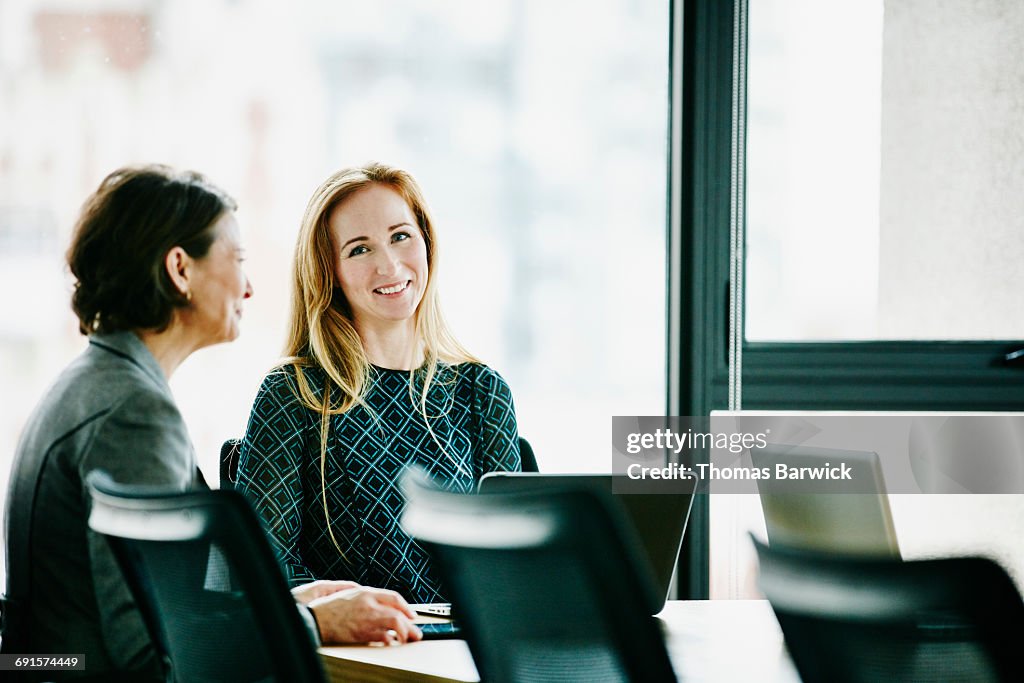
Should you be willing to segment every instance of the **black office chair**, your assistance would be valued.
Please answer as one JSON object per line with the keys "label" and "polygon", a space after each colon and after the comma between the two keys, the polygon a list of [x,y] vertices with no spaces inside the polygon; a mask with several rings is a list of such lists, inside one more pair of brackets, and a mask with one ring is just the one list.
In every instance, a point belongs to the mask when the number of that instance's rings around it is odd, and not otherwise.
{"label": "black office chair", "polygon": [[1010,578],[998,564],[983,558],[953,558],[904,562],[897,560],[828,555],[775,546],[769,547],[754,539],[760,563],[759,585],[775,612],[796,667],[804,681],[1024,681],[1024,603]]}
{"label": "black office chair", "polygon": [[219,465],[220,483],[220,488],[228,490],[234,489],[237,483],[237,473],[239,462],[240,448],[242,439],[232,438],[224,441],[221,448]]}
{"label": "black office chair", "polygon": [[169,493],[146,487],[130,487],[116,484],[104,472],[94,472],[86,479],[93,499],[89,527],[107,538],[142,613],[151,637],[170,666],[169,679],[182,682],[214,681],[227,682],[322,682],[323,678],[313,640],[301,617],[255,514],[240,493],[232,491]]}
{"label": "black office chair", "polygon": [[538,466],[533,449],[529,442],[524,437],[519,437],[519,442],[522,472],[539,472]]}
{"label": "black office chair", "polygon": [[432,554],[456,610],[482,680],[494,683],[591,682],[647,682],[676,681],[657,620],[649,614],[649,605],[658,602],[650,575],[641,571],[637,541],[603,492],[577,489],[509,494],[460,495],[434,490],[420,472],[410,472],[403,483],[408,503],[400,524]]}
{"label": "black office chair", "polygon": [[[233,489],[237,483],[237,472],[239,461],[239,455],[241,439],[234,438],[223,441],[220,453],[220,489]],[[519,437],[519,442],[522,468],[523,472],[538,472],[538,467],[534,452],[529,442],[524,437]]]}

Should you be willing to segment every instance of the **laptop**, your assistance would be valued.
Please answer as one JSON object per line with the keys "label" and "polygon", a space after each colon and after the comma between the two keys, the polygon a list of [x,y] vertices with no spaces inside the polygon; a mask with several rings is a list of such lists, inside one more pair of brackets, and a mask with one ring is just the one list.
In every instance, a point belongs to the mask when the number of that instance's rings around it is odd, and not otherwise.
{"label": "laptop", "polygon": [[[512,472],[491,472],[482,477],[479,488],[480,493],[503,493],[551,490],[583,487],[602,490],[610,494],[611,499],[619,503],[626,519],[631,523],[643,552],[641,560],[647,563],[655,583],[660,600],[652,608],[652,614],[660,613],[668,599],[675,567],[693,500],[697,479],[672,481],[675,493],[615,492],[631,489],[636,490],[636,483],[623,475],[599,474],[560,474]],[[617,487],[615,480],[616,475],[621,481]]]}
{"label": "laptop", "polygon": [[827,484],[820,481],[794,482],[772,478],[758,480],[757,484],[769,543],[816,551],[900,559],[901,555],[896,535],[879,457],[876,452],[769,444],[763,448],[750,448],[751,461],[756,468],[768,468],[774,473],[777,464],[783,464],[790,468],[815,468],[845,464],[852,473],[855,492],[850,494],[851,486],[842,482]]}
{"label": "laptop", "polygon": [[[672,493],[614,493],[616,489],[621,490],[636,489],[636,483],[621,474],[618,486],[612,474],[554,474],[530,472],[490,472],[480,480],[479,492],[484,494],[550,490],[555,491],[571,488],[594,488],[611,494],[611,499],[619,503],[626,519],[631,523],[643,552],[640,560],[646,563],[655,583],[658,599],[650,608],[652,615],[661,611],[669,597],[676,562],[692,505],[697,479],[672,481]],[[450,603],[412,604],[411,606],[421,618],[416,622],[426,639],[461,638],[457,620],[452,622],[452,611]]]}

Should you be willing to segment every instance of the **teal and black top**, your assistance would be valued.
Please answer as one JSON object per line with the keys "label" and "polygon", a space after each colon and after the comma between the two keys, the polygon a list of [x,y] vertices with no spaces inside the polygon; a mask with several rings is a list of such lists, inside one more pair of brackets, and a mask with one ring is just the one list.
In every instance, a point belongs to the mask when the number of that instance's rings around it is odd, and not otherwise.
{"label": "teal and black top", "polygon": [[[431,384],[427,399],[428,428],[420,407],[420,377],[410,395],[410,373],[371,366],[371,383],[362,404],[330,418],[325,462],[320,470],[320,415],[300,403],[293,368],[277,369],[266,376],[258,393],[241,446],[237,487],[248,497],[260,515],[291,587],[316,579],[349,579],[364,585],[395,590],[413,604],[447,601],[426,552],[400,528],[399,521],[405,502],[398,483],[403,470],[411,464],[426,470],[437,484],[449,491],[472,492],[482,475],[493,470],[521,470],[516,421],[511,391],[500,375],[483,364],[465,363],[453,366],[441,365]],[[320,368],[303,370],[319,399],[327,376]]]}

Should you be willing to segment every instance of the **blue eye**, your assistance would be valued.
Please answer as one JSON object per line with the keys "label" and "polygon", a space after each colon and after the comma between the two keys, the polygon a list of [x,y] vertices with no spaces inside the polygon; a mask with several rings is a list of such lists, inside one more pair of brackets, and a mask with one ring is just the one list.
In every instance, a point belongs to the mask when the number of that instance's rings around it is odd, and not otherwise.
{"label": "blue eye", "polygon": [[404,231],[393,233],[392,238],[392,242],[404,241],[412,238],[409,233]]}
{"label": "blue eye", "polygon": [[349,254],[349,258],[355,256],[365,253],[369,251],[366,246],[362,245],[358,245],[351,250]]}

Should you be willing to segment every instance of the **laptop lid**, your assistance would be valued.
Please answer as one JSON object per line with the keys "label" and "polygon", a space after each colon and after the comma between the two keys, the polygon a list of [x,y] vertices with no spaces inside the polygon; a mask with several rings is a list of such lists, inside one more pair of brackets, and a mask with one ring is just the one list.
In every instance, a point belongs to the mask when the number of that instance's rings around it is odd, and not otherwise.
{"label": "laptop lid", "polygon": [[875,452],[832,449],[815,447],[769,444],[763,448],[749,450],[754,467],[769,468],[773,473],[778,463],[790,468],[819,468],[844,464],[850,469],[857,484],[856,493],[845,493],[841,482],[828,487],[819,481],[802,482],[797,485],[787,480],[780,481],[774,477],[758,480],[757,484],[769,542],[816,551],[901,558],[879,458]]}
{"label": "laptop lid", "polygon": [[675,567],[691,507],[696,479],[686,488],[687,480],[673,482],[675,490],[685,489],[685,493],[615,493],[614,489],[624,490],[626,486],[614,487],[615,475],[627,480],[624,475],[598,474],[555,474],[528,472],[490,472],[481,479],[479,489],[480,493],[505,493],[551,489],[556,490],[568,487],[591,487],[611,494],[611,498],[618,502],[635,531],[643,552],[643,558],[648,564],[661,600],[652,613],[660,612],[668,598]]}

